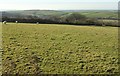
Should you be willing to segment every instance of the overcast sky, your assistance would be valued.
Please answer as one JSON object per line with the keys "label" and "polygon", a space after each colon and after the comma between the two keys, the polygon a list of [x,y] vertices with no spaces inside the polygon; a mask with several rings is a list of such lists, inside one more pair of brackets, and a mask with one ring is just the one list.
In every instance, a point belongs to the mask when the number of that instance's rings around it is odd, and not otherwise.
{"label": "overcast sky", "polygon": [[117,10],[118,8],[118,4],[119,0],[0,0],[0,10],[28,10],[33,9],[48,10],[92,10],[90,9],[99,10]]}

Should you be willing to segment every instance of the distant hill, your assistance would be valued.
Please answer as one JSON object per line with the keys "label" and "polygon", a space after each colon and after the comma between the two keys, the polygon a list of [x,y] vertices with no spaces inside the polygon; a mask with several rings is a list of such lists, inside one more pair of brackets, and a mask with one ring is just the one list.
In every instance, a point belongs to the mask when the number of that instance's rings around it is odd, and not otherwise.
{"label": "distant hill", "polygon": [[70,13],[71,12],[72,13],[73,12],[77,12],[84,15],[88,17],[97,18],[108,18],[112,17],[113,18],[117,18],[118,17],[118,13],[117,10],[60,10],[62,11]]}
{"label": "distant hill", "polygon": [[42,19],[47,18],[50,16],[61,16],[67,14],[68,14],[68,13],[61,11],[47,10],[22,10],[20,11],[5,11],[3,12],[3,16],[11,17],[10,16],[11,13],[13,15],[11,16],[17,17],[17,15],[20,16],[35,16],[40,18],[44,18]]}
{"label": "distant hill", "polygon": [[[34,23],[38,22],[41,23],[45,23],[60,24],[60,23],[63,24],[67,24],[82,25],[96,25],[96,24],[100,26],[105,24],[107,26],[118,26],[118,14],[116,10],[21,10],[17,11],[2,11],[2,21],[4,21],[13,22],[18,21],[22,23]],[[103,21],[104,19],[104,23]]]}
{"label": "distant hill", "polygon": [[79,13],[88,17],[95,18],[117,18],[118,16],[118,14],[116,10],[19,10],[17,11],[3,11],[3,18],[4,16],[8,17],[12,17],[10,16],[15,17],[21,17],[25,16],[23,17],[28,16],[36,16],[40,18],[48,18],[50,16],[60,16],[58,17],[62,16],[65,16],[71,13],[75,12]]}

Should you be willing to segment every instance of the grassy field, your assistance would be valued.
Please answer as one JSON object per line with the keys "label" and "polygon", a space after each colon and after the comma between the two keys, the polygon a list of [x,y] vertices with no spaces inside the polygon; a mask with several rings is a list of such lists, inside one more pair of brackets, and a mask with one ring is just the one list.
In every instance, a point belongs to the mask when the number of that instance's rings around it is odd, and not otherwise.
{"label": "grassy field", "polygon": [[88,17],[95,18],[106,18],[104,17],[109,18],[110,17],[117,18],[118,17],[118,13],[116,12],[112,12],[108,11],[104,12],[106,11],[99,12],[101,11],[96,12],[98,11],[94,12],[96,11],[92,12],[93,11],[89,12],[79,12],[82,14]]}
{"label": "grassy field", "polygon": [[118,41],[117,36],[118,38],[118,28],[116,27],[105,27],[85,26],[75,26],[67,25],[47,24],[38,24],[40,25],[34,24],[23,24],[21,23],[17,24],[11,23],[6,24],[8,25],[3,25],[3,50],[4,48],[3,55],[3,73],[12,74],[16,74],[14,73],[21,74],[99,74],[103,74],[118,73]]}

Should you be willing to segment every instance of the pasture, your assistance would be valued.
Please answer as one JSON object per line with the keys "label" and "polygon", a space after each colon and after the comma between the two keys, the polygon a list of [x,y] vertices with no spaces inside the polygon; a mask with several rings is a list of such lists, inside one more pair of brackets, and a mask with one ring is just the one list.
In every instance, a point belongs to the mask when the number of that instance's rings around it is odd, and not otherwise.
{"label": "pasture", "polygon": [[118,28],[116,27],[105,27],[85,26],[73,26],[69,25],[51,24],[27,24],[19,23],[17,24],[13,23],[9,23],[6,25],[2,25],[3,49],[4,49],[2,57],[3,70],[1,71],[5,74],[55,74],[107,74],[118,73]]}

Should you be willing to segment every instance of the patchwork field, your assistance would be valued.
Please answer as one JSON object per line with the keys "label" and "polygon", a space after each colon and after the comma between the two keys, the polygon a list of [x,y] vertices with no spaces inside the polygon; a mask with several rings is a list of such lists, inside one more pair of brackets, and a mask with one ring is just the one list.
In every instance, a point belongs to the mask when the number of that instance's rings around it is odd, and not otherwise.
{"label": "patchwork field", "polygon": [[3,49],[4,49],[2,57],[3,61],[2,60],[3,67],[3,71],[1,71],[5,74],[33,74],[99,74],[103,74],[118,73],[118,28],[116,27],[105,27],[85,26],[75,26],[67,25],[47,24],[38,24],[40,25],[34,24],[24,24],[20,23],[16,24],[12,23],[8,23],[7,25],[3,25],[2,31],[3,39]]}

